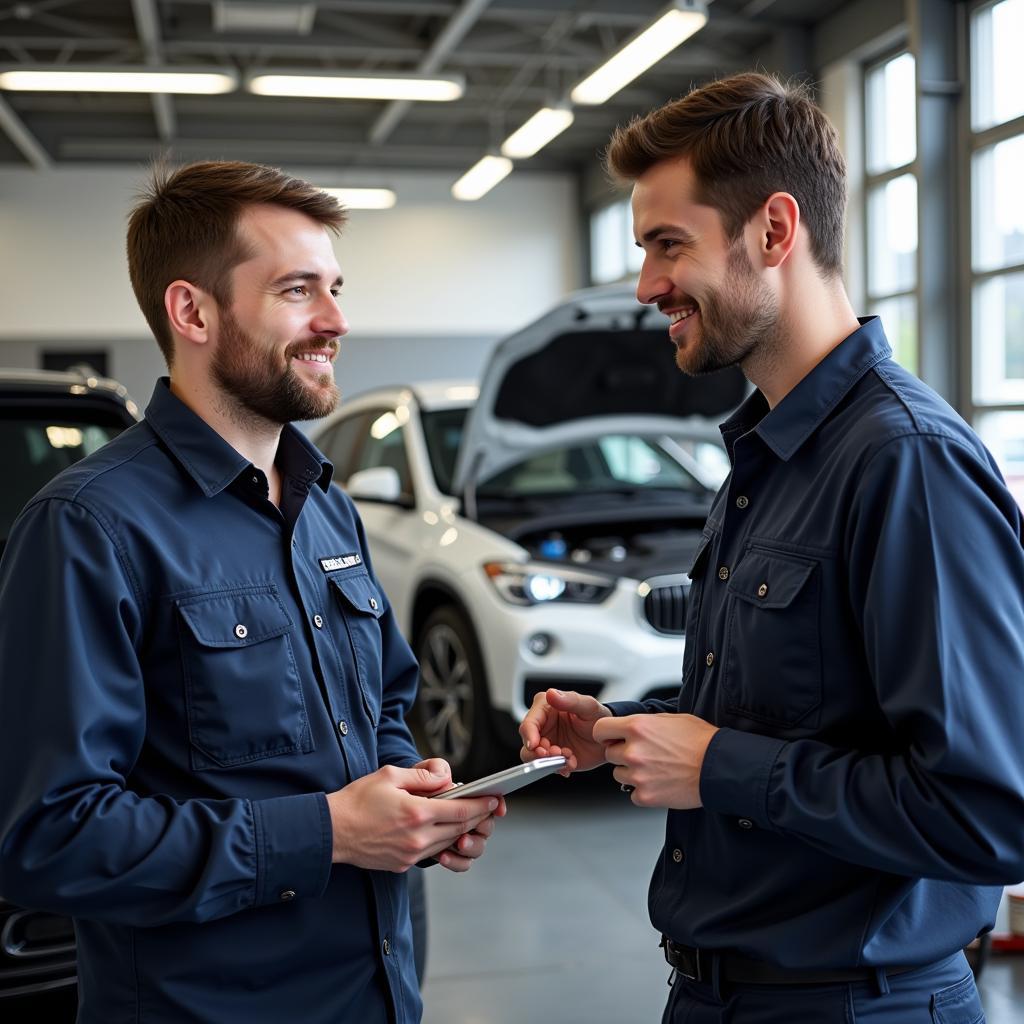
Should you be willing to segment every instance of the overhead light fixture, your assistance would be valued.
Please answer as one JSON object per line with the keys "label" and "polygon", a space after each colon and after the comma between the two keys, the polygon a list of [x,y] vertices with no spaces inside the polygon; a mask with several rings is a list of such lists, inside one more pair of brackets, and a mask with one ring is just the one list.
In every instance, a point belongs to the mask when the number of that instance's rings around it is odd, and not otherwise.
{"label": "overhead light fixture", "polygon": [[452,194],[456,199],[464,201],[473,201],[482,197],[510,173],[513,166],[512,160],[506,157],[490,154],[485,156],[464,174],[452,187]]}
{"label": "overhead light fixture", "polygon": [[531,117],[518,129],[507,138],[501,147],[501,151],[507,158],[524,159],[531,157],[567,128],[574,121],[574,115],[568,106],[543,107]]}
{"label": "overhead light fixture", "polygon": [[343,206],[349,209],[388,209],[394,206],[396,202],[396,195],[393,190],[385,188],[356,188],[342,187],[340,188],[324,188],[323,191],[337,199]]}
{"label": "overhead light fixture", "polygon": [[263,0],[248,2],[241,0],[213,0],[213,26],[215,31],[223,33],[237,32],[308,35],[312,30],[316,15],[316,2],[270,2]]}
{"label": "overhead light fixture", "polygon": [[232,70],[177,66],[96,66],[9,65],[0,69],[0,89],[17,91],[92,92],[186,94],[220,94],[233,91],[238,85],[238,75]]}
{"label": "overhead light fixture", "polygon": [[251,93],[268,96],[316,98],[341,98],[446,102],[459,99],[465,90],[465,78],[457,75],[431,76],[409,73],[333,72],[283,71],[276,69],[252,70],[246,77],[246,87]]}
{"label": "overhead light fixture", "polygon": [[647,28],[625,45],[570,92],[573,103],[588,105],[601,104],[702,28],[708,19],[705,5],[697,0],[675,0],[670,7]]}

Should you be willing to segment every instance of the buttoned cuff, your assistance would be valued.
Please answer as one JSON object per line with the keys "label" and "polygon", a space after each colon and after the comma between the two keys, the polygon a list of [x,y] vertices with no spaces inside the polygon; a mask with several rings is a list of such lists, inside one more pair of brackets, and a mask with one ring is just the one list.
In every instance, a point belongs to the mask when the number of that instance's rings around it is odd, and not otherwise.
{"label": "buttoned cuff", "polygon": [[739,815],[752,820],[761,827],[773,827],[767,812],[767,790],[771,771],[787,741],[721,727],[712,738],[705,755],[700,775],[700,797],[705,808],[718,813]]}
{"label": "buttoned cuff", "polygon": [[263,905],[289,901],[297,897],[318,897],[325,891],[330,874],[333,840],[330,816],[325,793],[315,793],[252,801],[257,853],[256,904]]}

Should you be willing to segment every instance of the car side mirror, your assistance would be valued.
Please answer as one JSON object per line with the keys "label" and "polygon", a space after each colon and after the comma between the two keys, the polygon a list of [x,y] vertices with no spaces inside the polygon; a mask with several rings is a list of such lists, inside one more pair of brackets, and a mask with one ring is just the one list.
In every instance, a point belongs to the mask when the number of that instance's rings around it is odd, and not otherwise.
{"label": "car side mirror", "polygon": [[383,502],[393,504],[401,504],[402,489],[399,474],[393,467],[375,467],[358,471],[350,476],[345,486],[346,492],[354,499]]}

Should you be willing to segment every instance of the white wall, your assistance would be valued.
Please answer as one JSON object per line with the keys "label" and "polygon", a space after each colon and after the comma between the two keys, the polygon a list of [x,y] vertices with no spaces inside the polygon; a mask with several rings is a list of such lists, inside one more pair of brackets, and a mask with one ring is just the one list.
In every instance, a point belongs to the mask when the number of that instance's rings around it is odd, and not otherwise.
{"label": "white wall", "polygon": [[[454,175],[391,173],[386,181],[398,193],[398,203],[391,211],[355,211],[335,248],[345,279],[342,302],[352,330],[345,344],[337,376],[348,395],[380,382],[440,376],[476,376],[493,341],[527,323],[580,284],[576,187],[572,177],[518,172],[477,203],[457,203],[448,192]],[[40,349],[109,348],[111,371],[142,404],[165,367],[131,293],[124,253],[126,218],[146,171],[116,168],[38,171],[0,169],[0,365],[35,367]],[[304,176],[329,186],[323,175],[310,172]]]}

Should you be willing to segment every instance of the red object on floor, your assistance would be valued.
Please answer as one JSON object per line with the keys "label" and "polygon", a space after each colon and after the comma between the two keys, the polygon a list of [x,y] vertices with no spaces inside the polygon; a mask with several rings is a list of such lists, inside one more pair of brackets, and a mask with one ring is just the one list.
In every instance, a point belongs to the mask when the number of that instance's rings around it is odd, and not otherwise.
{"label": "red object on floor", "polygon": [[1019,953],[1024,952],[1024,935],[1018,935],[1007,933],[1002,934],[993,934],[991,948],[992,952],[1005,953]]}

